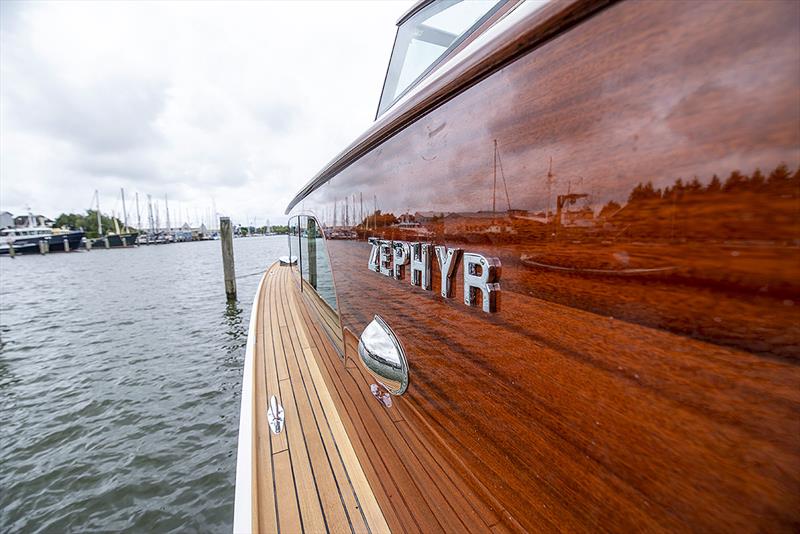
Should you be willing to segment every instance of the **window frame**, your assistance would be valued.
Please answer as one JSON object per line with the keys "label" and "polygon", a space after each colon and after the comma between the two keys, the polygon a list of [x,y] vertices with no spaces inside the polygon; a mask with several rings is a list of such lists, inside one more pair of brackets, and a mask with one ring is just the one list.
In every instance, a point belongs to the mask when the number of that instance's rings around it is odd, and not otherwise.
{"label": "window frame", "polygon": [[[398,24],[395,37],[387,66],[376,112],[375,121],[383,115],[433,71],[450,57],[453,51],[458,47],[508,2],[510,0],[499,0],[493,7],[486,12],[471,26],[443,51],[441,55],[427,67],[404,89],[391,101],[382,106],[396,50],[401,29],[408,24],[412,23],[422,14],[427,12],[435,3],[431,2],[410,15],[403,17]],[[398,82],[400,73],[398,71]]]}

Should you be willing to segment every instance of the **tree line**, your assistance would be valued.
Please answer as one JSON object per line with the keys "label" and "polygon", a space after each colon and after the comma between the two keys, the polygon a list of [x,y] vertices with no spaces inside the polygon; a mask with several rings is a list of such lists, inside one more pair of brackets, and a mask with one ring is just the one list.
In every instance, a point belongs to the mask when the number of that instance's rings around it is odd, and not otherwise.
{"label": "tree line", "polygon": [[[97,211],[89,209],[86,214],[70,213],[63,213],[57,217],[54,223],[54,227],[67,227],[73,229],[83,229],[88,238],[96,238],[100,237],[97,219]],[[117,218],[106,216],[101,213],[101,220],[104,234],[110,231],[116,231],[115,219],[121,231],[123,227],[123,223]]]}

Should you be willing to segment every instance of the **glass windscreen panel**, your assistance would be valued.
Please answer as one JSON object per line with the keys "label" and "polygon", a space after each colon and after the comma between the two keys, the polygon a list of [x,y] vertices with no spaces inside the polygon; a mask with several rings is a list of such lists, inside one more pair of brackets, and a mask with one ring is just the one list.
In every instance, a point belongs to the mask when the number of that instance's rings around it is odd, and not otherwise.
{"label": "glass windscreen panel", "polygon": [[292,247],[297,250],[301,290],[303,294],[307,296],[306,301],[310,308],[316,310],[319,323],[342,358],[344,353],[343,335],[339,315],[332,271],[326,246],[325,231],[314,217],[302,215],[292,219],[297,222],[295,233],[290,237]]}
{"label": "glass windscreen panel", "polygon": [[291,270],[298,274],[299,268],[298,266],[300,249],[299,244],[299,216],[294,216],[289,219],[288,223],[288,229],[287,233],[289,254],[288,253],[289,262]]}
{"label": "glass windscreen panel", "polygon": [[430,5],[416,13],[399,27],[379,106],[378,115],[382,113],[438,63],[445,56],[446,52],[459,44],[501,5],[506,0],[444,0]]}
{"label": "glass windscreen panel", "polygon": [[302,272],[302,278],[332,310],[337,310],[336,296],[333,281],[333,277],[329,261],[322,229],[313,217],[299,216],[299,237],[300,261]]}

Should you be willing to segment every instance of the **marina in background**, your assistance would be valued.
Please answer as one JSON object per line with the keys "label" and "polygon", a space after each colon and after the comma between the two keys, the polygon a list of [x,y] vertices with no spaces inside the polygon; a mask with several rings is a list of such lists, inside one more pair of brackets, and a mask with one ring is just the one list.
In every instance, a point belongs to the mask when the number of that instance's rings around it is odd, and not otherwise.
{"label": "marina in background", "polygon": [[[35,216],[29,207],[26,214],[17,216],[7,211],[0,212],[0,255],[35,254],[46,254],[52,252],[72,252],[84,250],[136,247],[142,245],[159,245],[220,239],[219,218],[215,201],[203,216],[195,209],[193,218],[188,208],[170,212],[169,198],[164,194],[163,215],[159,202],[146,194],[146,201],[141,206],[138,191],[134,196],[135,214],[128,211],[125,190],[121,188],[117,197],[117,203],[109,216],[102,211],[99,191],[95,190],[90,207],[84,214],[64,213],[53,219],[41,214]],[[232,223],[233,238],[281,235],[287,233],[287,226],[273,226],[268,218],[261,219],[265,224],[257,225],[258,218],[249,219],[243,224]],[[121,213],[116,210],[121,202]]]}

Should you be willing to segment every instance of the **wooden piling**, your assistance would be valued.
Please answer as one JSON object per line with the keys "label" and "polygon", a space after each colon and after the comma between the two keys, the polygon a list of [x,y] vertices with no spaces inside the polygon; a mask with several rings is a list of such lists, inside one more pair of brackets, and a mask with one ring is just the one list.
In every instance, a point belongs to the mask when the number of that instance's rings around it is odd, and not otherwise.
{"label": "wooden piling", "polygon": [[229,300],[236,298],[236,288],[233,243],[233,235],[231,222],[229,217],[223,217],[219,218],[220,226],[221,247],[223,263],[224,279],[226,295]]}
{"label": "wooden piling", "polygon": [[49,241],[43,239],[39,241],[39,250],[41,255],[47,254],[49,251]]}
{"label": "wooden piling", "polygon": [[82,239],[84,246],[87,251],[91,251],[92,245],[92,241],[86,237],[82,238]]}
{"label": "wooden piling", "polygon": [[9,254],[11,258],[14,258],[16,254],[16,252],[13,243],[9,243]]}
{"label": "wooden piling", "polygon": [[64,252],[69,252],[70,250],[69,240],[66,238],[64,238],[63,241]]}

